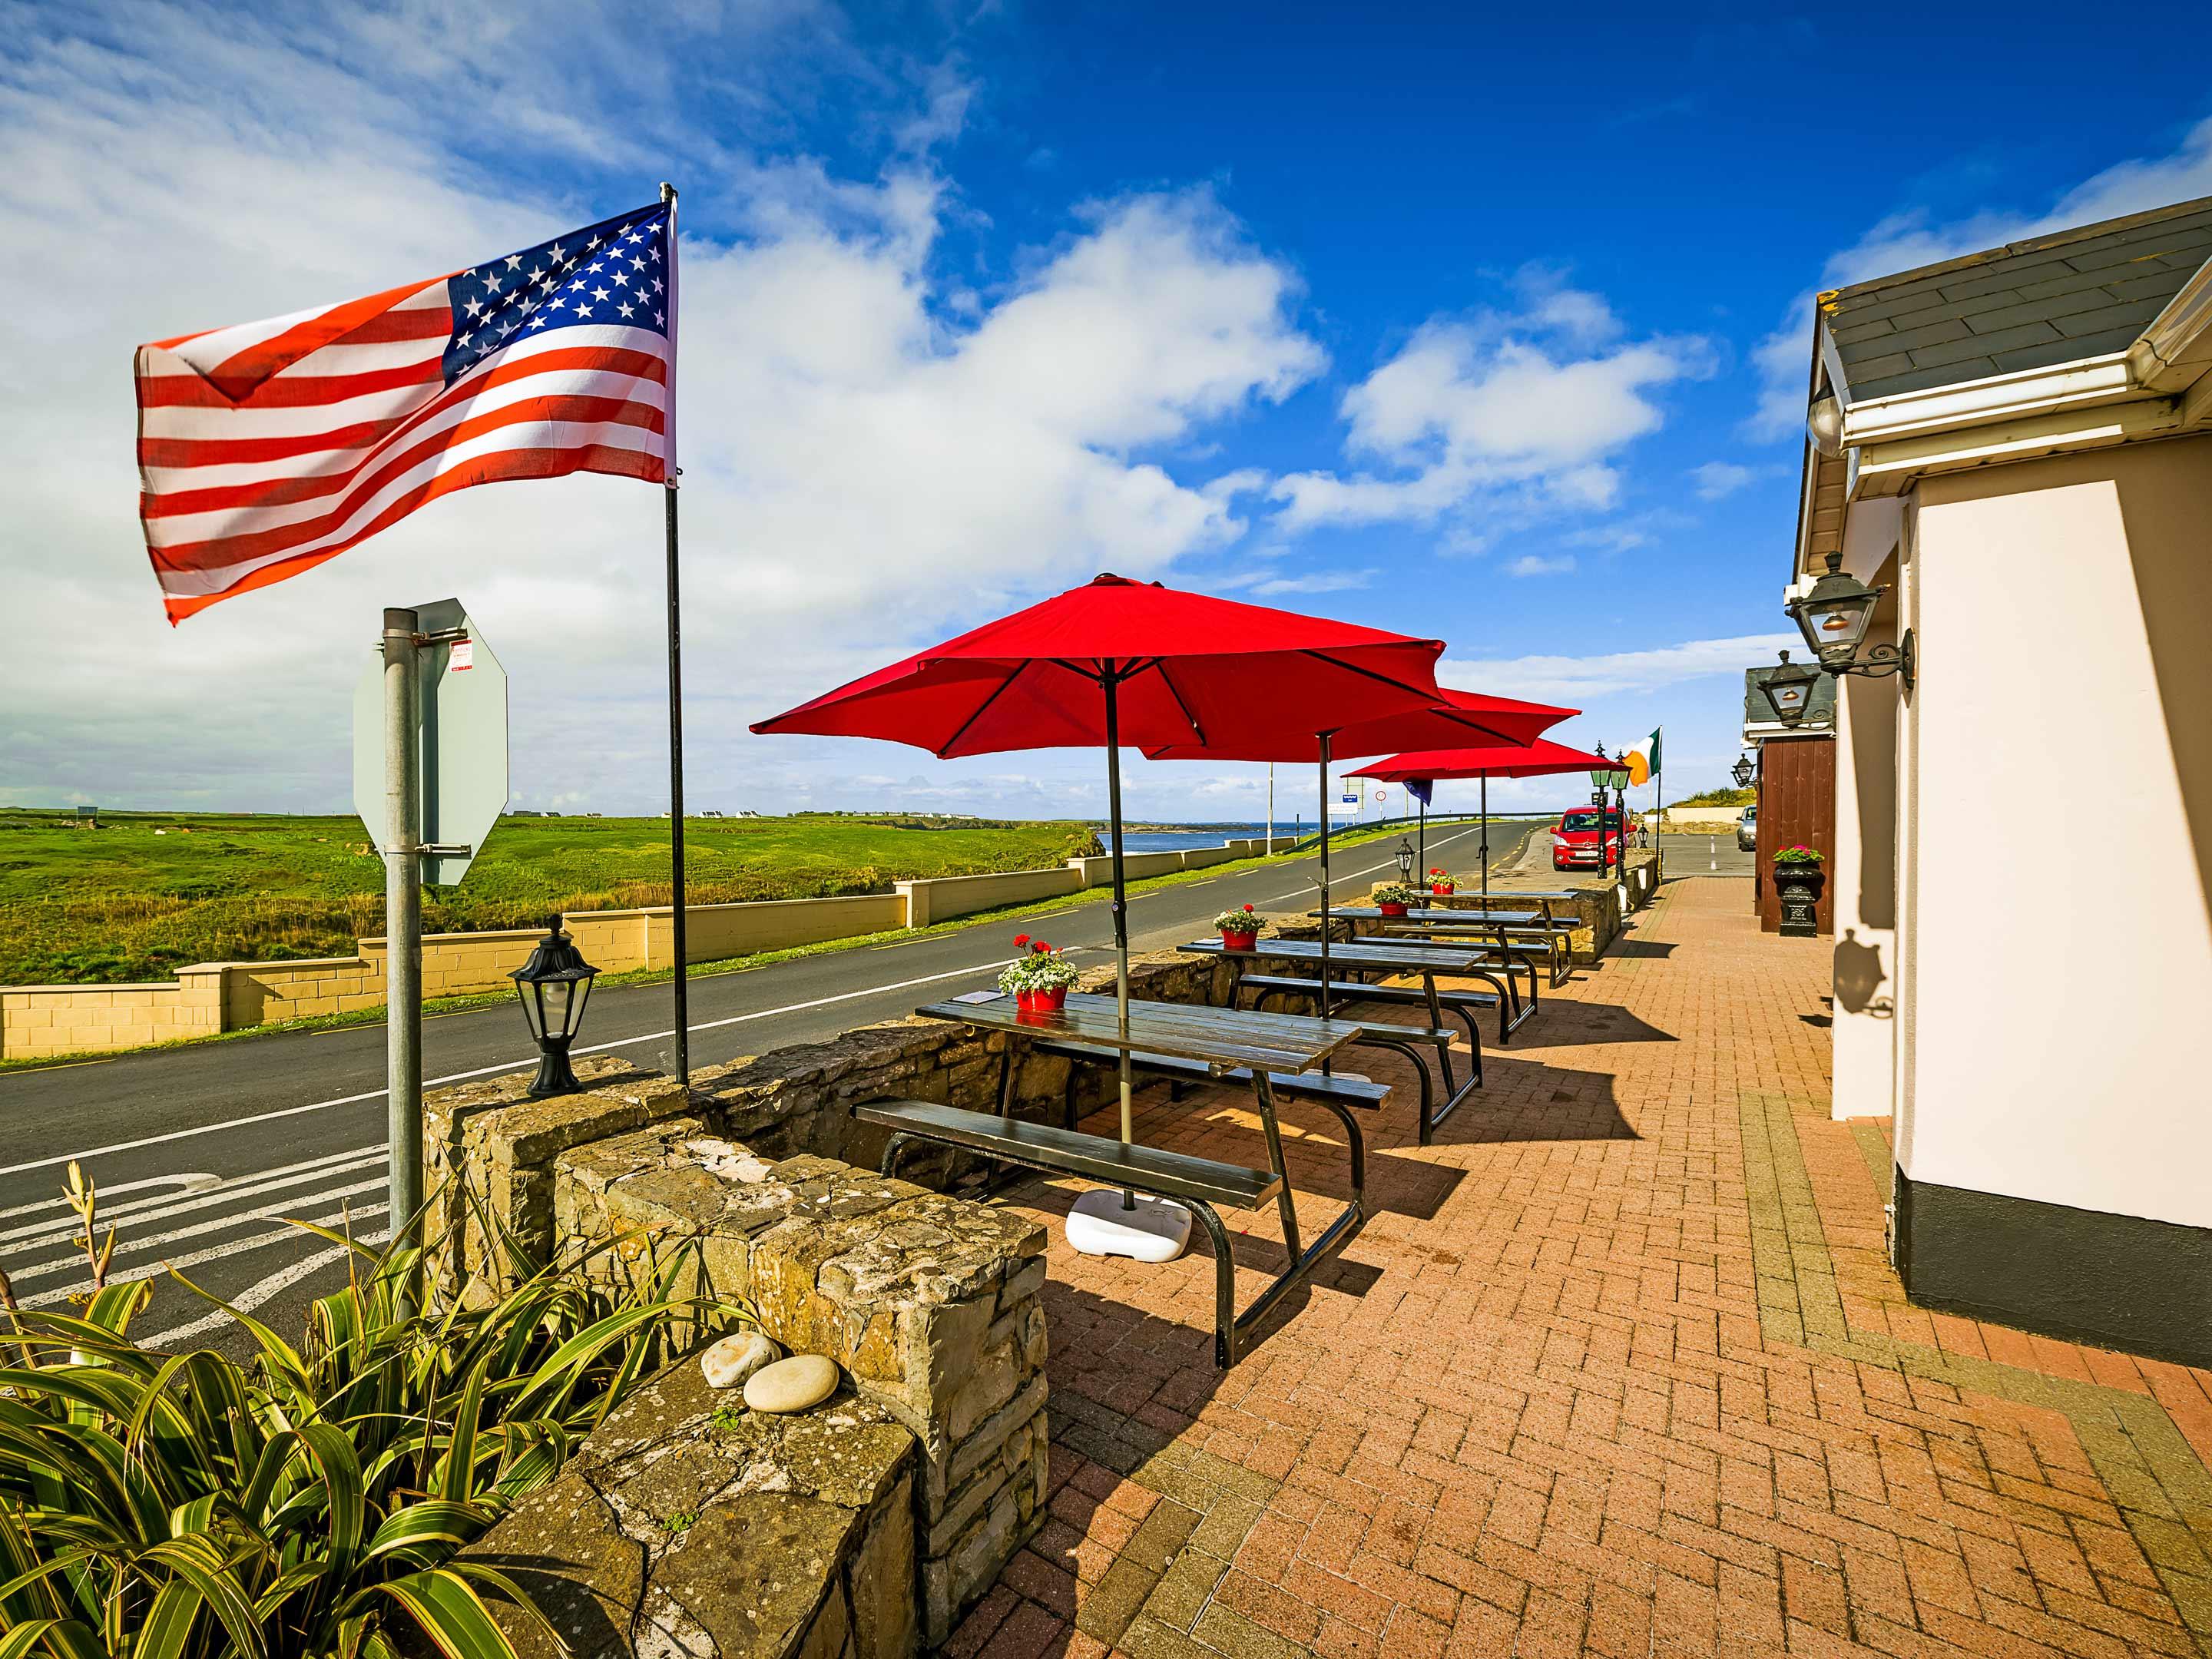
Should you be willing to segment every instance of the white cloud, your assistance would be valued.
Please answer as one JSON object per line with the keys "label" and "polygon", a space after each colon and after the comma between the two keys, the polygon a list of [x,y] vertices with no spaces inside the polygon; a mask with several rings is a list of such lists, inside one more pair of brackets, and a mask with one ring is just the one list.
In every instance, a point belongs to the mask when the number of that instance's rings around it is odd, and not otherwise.
{"label": "white cloud", "polygon": [[1490,693],[1545,701],[1588,700],[1620,694],[1649,692],[1682,682],[1714,675],[1735,674],[1766,662],[1780,649],[1801,643],[1796,635],[1778,634],[1689,641],[1677,646],[1589,656],[1537,655],[1486,660],[1443,660],[1437,669],[1440,682],[1479,687]]}
{"label": "white cloud", "polygon": [[[518,799],[586,793],[605,810],[653,809],[664,729],[659,495],[629,481],[584,477],[461,492],[313,572],[167,629],[137,532],[127,353],[140,339],[294,310],[490,256],[650,194],[651,170],[581,198],[514,200],[475,184],[460,134],[428,122],[417,99],[360,80],[274,27],[235,15],[147,7],[131,48],[29,32],[0,77],[0,238],[47,280],[15,295],[0,321],[0,381],[43,416],[18,437],[1,575],[21,647],[0,659],[0,788],[15,799],[326,808],[345,799],[349,690],[382,605],[460,592],[511,673]],[[1249,470],[1183,482],[1151,458],[1318,373],[1323,355],[1291,320],[1297,283],[1206,191],[1156,193],[1085,207],[1016,279],[956,313],[931,264],[956,195],[916,148],[957,126],[966,93],[955,78],[930,70],[884,125],[883,173],[847,179],[805,157],[769,166],[685,129],[666,136],[687,185],[680,384],[687,703],[695,794],[823,764],[819,749],[743,738],[742,725],[950,630],[949,623],[1113,568],[1148,574],[1242,534],[1235,502],[1266,483]],[[573,109],[580,148],[615,133],[586,100],[550,95],[595,36],[538,58],[531,30],[500,31],[497,83],[541,127]],[[387,63],[441,62],[460,23],[408,8],[363,15]],[[649,87],[617,21],[602,29],[617,90]],[[248,101],[206,95],[236,84],[258,89]]]}
{"label": "white cloud", "polygon": [[1273,494],[1285,503],[1278,522],[1291,529],[1395,522],[1430,526],[1474,501],[1506,498],[1525,510],[1605,508],[1617,500],[1620,479],[1607,458],[1660,426],[1664,416],[1652,394],[1673,381],[1706,372],[1705,343],[1680,336],[1622,343],[1620,325],[1599,295],[1565,288],[1539,271],[1523,274],[1519,309],[1427,323],[1402,349],[1345,395],[1340,410],[1348,425],[1347,451],[1368,468],[1349,474],[1310,471],[1279,479]]}
{"label": "white cloud", "polygon": [[1753,468],[1735,464],[1717,461],[1705,464],[1692,469],[1690,473],[1697,495],[1702,500],[1713,501],[1723,499],[1748,485],[1758,476]]}
{"label": "white cloud", "polygon": [[1507,574],[1522,578],[1572,573],[1577,568],[1577,562],[1572,556],[1547,556],[1528,555],[1513,561],[1507,568]]}
{"label": "white cloud", "polygon": [[1371,568],[1356,570],[1321,571],[1294,577],[1278,577],[1260,581],[1252,590],[1255,595],[1265,596],[1300,593],[1313,594],[1366,588],[1379,572]]}
{"label": "white cloud", "polygon": [[[2044,213],[1995,207],[1940,224],[1920,209],[1893,214],[1875,223],[1856,242],[1830,257],[1817,283],[1824,290],[1893,275],[1959,256],[2212,194],[2212,117],[2192,126],[2177,149],[2163,156],[2128,159],[2102,170],[2063,192]],[[1812,347],[1812,289],[1791,301],[1779,325],[1752,353],[1760,381],[1759,401],[1746,430],[1753,438],[1775,438],[1799,432],[1804,420]]]}

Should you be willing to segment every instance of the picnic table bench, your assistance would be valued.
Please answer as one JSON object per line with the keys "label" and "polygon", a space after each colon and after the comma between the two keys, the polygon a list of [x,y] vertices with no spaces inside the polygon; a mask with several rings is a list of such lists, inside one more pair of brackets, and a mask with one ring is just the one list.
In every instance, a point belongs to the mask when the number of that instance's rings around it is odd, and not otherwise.
{"label": "picnic table bench", "polygon": [[[854,1117],[891,1130],[880,1165],[889,1174],[899,1144],[912,1138],[958,1146],[1006,1163],[1169,1198],[1188,1206],[1207,1231],[1214,1258],[1216,1364],[1225,1370],[1249,1348],[1254,1327],[1359,1230],[1365,1219],[1364,1139],[1350,1107],[1379,1105],[1376,1088],[1315,1087],[1303,1082],[1361,1034],[1354,1023],[1198,1006],[1132,1001],[1125,1019],[1111,997],[1073,994],[1058,1012],[1024,1014],[1005,994],[977,993],[919,1008],[919,1014],[1006,1033],[996,1115],[923,1101],[884,1098],[854,1104]],[[1018,1046],[1070,1046],[1115,1065],[1125,1052],[1150,1069],[1170,1066],[1251,1086],[1261,1122],[1270,1167],[1263,1171],[1013,1117],[1012,1111]],[[1346,1130],[1351,1177],[1350,1204],[1310,1245],[1303,1247],[1275,1111],[1279,1079],[1332,1111]],[[1216,1206],[1255,1211],[1273,1200],[1279,1208],[1289,1264],[1240,1316],[1235,1310],[1233,1252]]]}
{"label": "picnic table bench", "polygon": [[1385,930],[1378,934],[1353,935],[1355,939],[1406,939],[1425,940],[1462,939],[1488,939],[1500,957],[1529,970],[1529,1002],[1535,1003],[1537,994],[1532,958],[1546,961],[1554,988],[1567,982],[1571,974],[1566,947],[1574,923],[1554,924],[1547,906],[1540,910],[1460,909],[1440,907],[1409,907],[1402,916],[1387,915],[1376,906],[1331,908],[1330,916],[1377,923]]}

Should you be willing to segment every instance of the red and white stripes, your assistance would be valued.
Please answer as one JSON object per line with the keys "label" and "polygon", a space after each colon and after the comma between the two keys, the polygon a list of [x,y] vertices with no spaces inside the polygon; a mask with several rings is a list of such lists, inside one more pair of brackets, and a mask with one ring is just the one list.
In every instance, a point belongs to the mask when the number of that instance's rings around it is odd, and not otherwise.
{"label": "red and white stripes", "polygon": [[650,328],[576,324],[516,337],[444,386],[441,364],[454,329],[447,278],[323,309],[145,345],[137,353],[141,511],[148,549],[172,623],[225,598],[296,574],[349,548],[434,498],[476,483],[591,471],[665,483],[671,450],[671,339]]}

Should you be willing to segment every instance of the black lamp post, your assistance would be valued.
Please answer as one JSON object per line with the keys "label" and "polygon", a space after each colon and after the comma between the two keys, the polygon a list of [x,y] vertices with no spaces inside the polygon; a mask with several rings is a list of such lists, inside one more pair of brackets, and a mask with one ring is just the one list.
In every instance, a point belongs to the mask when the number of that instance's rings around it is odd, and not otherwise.
{"label": "black lamp post", "polygon": [[1401,884],[1411,887],[1417,858],[1416,852],[1411,842],[1402,836],[1395,853],[1395,860],[1401,877]]}
{"label": "black lamp post", "polygon": [[[1608,765],[1591,769],[1589,775],[1593,786],[1593,800],[1597,809],[1597,830],[1600,855],[1600,874],[1602,882],[1608,869],[1607,848],[1604,823],[1607,789],[1610,784],[1611,769]],[[1602,761],[1606,757],[1602,744],[1594,745],[1593,750]]]}
{"label": "black lamp post", "polygon": [[1788,651],[1780,651],[1778,666],[1767,671],[1759,688],[1783,726],[1793,728],[1802,722],[1808,710],[1812,692],[1821,671],[1809,664],[1792,664]]}
{"label": "black lamp post", "polygon": [[1826,555],[1826,570],[1806,595],[1784,605],[1821,666],[1833,674],[1898,675],[1907,690],[1914,685],[1915,651],[1912,632],[1907,629],[1899,646],[1878,644],[1868,649],[1864,661],[1858,657],[1884,587],[1870,587],[1843,572],[1840,551]]}
{"label": "black lamp post", "polygon": [[593,980],[599,970],[587,963],[556,923],[537,945],[523,967],[511,972],[532,1035],[540,1050],[539,1068],[526,1093],[532,1099],[580,1091],[583,1089],[570,1064],[569,1049],[580,1024]]}

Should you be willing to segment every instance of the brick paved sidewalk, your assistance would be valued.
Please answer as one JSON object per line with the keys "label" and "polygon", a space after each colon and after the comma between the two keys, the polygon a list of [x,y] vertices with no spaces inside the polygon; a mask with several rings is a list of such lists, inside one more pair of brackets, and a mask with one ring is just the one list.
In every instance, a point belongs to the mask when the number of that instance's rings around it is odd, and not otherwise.
{"label": "brick paved sidewalk", "polygon": [[[1164,1268],[1079,1256],[1059,1241],[1073,1183],[1030,1182],[1012,1200],[1054,1222],[1048,1286],[1054,1486],[1049,1523],[948,1646],[955,1656],[1610,1655],[1733,1653],[2212,1655],[2212,1376],[1910,1309],[1881,1248],[1887,1149],[1879,1126],[1828,1121],[1827,945],[1759,935],[1738,881],[1694,878],[1674,883],[1625,944],[1487,1058],[1488,1089],[1420,1149],[1404,1105],[1368,1120],[1373,1218],[1328,1276],[1226,1376],[1212,1368],[1210,1265],[1202,1247]],[[1195,1091],[1173,1107],[1152,1090],[1138,1133],[1150,1143],[1264,1164],[1248,1096]],[[1342,1135],[1325,1113],[1291,1106],[1288,1155],[1309,1237],[1342,1202]],[[1237,1237],[1240,1296],[1249,1300],[1283,1258],[1271,1215]],[[1394,1057],[1362,1067],[1397,1082]]]}

